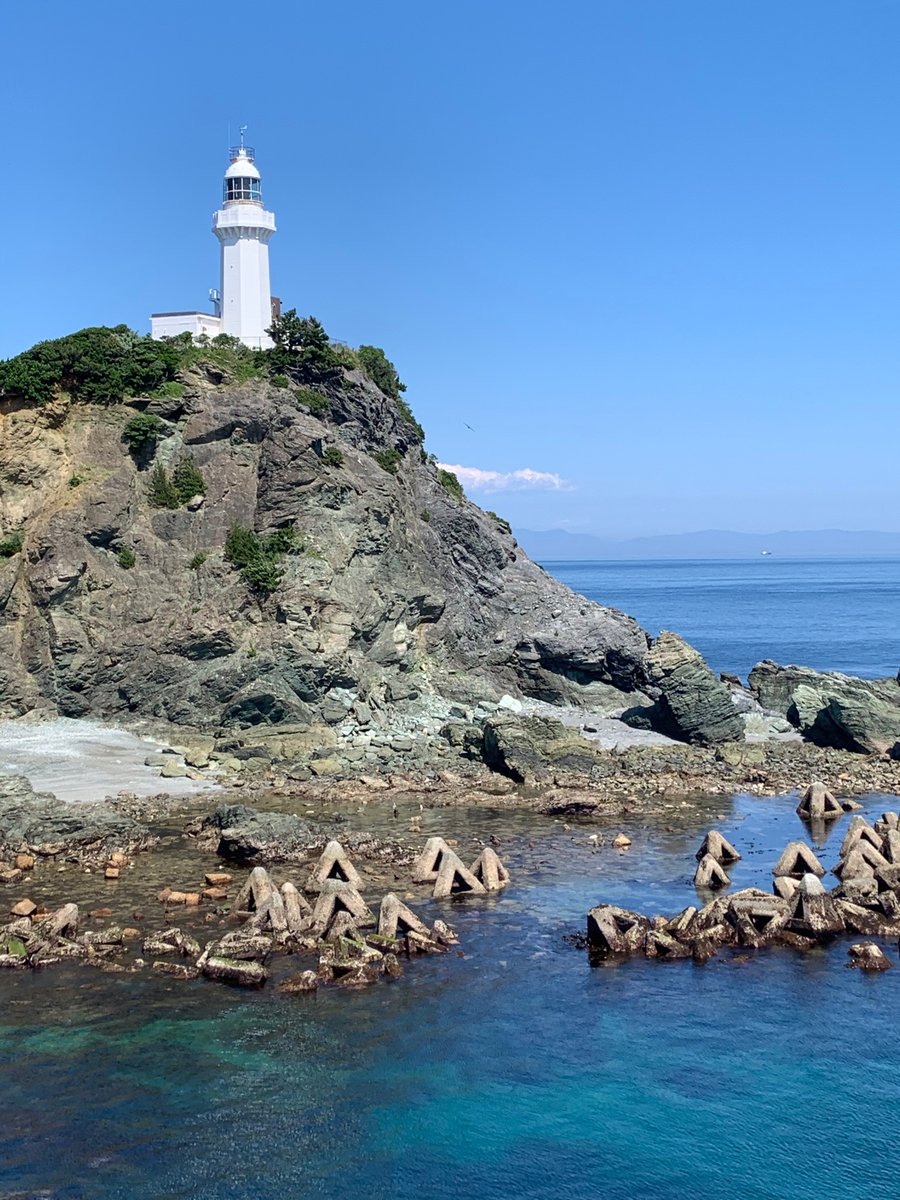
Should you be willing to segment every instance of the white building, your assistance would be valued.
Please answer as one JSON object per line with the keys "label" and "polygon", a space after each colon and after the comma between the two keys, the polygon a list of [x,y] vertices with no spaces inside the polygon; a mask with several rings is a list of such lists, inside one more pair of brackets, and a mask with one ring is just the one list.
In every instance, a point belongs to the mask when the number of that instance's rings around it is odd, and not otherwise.
{"label": "white building", "polygon": [[213,230],[221,245],[220,291],[210,293],[216,310],[211,314],[197,311],[156,313],[151,315],[151,335],[155,338],[171,337],[187,331],[195,336],[225,333],[238,338],[251,348],[267,348],[273,343],[266,333],[273,317],[273,299],[270,293],[268,242],[275,230],[275,215],[263,208],[260,174],[255,164],[253,149],[244,145],[242,137],[240,146],[232,149],[224,180],[223,206],[213,214]]}

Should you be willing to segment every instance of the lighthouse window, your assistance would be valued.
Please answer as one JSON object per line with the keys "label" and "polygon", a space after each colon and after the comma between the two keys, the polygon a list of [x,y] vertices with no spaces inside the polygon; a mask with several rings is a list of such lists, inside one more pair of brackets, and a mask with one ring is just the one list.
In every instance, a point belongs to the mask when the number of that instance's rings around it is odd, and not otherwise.
{"label": "lighthouse window", "polygon": [[230,201],[261,201],[261,186],[259,180],[251,178],[227,178],[225,182],[225,200]]}

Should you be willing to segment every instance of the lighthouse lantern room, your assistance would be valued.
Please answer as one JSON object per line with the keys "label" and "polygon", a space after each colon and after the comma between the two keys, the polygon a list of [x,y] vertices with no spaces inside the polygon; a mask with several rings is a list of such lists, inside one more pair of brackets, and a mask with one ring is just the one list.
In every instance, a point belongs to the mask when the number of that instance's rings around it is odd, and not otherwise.
{"label": "lighthouse lantern room", "polygon": [[266,331],[272,322],[273,302],[270,292],[268,243],[275,230],[275,215],[263,207],[260,175],[252,148],[244,144],[242,131],[240,145],[232,149],[224,179],[222,207],[213,214],[213,231],[220,243],[220,290],[210,292],[215,311],[211,314],[202,312],[176,312],[156,313],[151,315],[151,335],[156,338],[171,337],[189,331],[194,337],[224,333],[234,336],[251,348],[268,348],[272,343]]}

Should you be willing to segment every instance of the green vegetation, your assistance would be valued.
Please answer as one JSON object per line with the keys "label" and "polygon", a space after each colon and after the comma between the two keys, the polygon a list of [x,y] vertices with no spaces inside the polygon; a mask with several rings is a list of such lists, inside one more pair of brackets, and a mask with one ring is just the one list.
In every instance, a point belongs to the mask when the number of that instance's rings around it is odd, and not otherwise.
{"label": "green vegetation", "polygon": [[290,388],[290,381],[286,375],[282,374],[276,374],[271,376],[269,381],[273,387],[280,389]]}
{"label": "green vegetation", "polygon": [[198,570],[207,560],[208,556],[206,552],[200,551],[193,556],[189,562],[188,567],[192,570]]}
{"label": "green vegetation", "polygon": [[293,394],[299,404],[307,408],[313,415],[317,415],[330,408],[330,403],[327,397],[311,388],[307,387],[301,387],[294,390]]}
{"label": "green vegetation", "polygon": [[155,398],[183,398],[185,390],[184,385],[176,380],[169,380],[152,392],[151,396]]}
{"label": "green vegetation", "polygon": [[24,538],[24,534],[22,530],[18,530],[0,540],[0,559],[7,559],[19,553],[22,549]]}
{"label": "green vegetation", "polygon": [[512,531],[510,523],[496,513],[490,510],[486,510],[486,515],[490,517],[496,524],[501,531],[507,534],[511,534]]}
{"label": "green vegetation", "polygon": [[277,529],[266,538],[262,538],[252,530],[236,524],[229,531],[225,544],[224,557],[240,570],[242,580],[254,590],[267,594],[276,590],[284,576],[279,562],[283,554],[295,554],[303,552],[303,544],[296,530],[290,526]]}
{"label": "green vegetation", "polygon": [[68,486],[73,489],[77,488],[85,481],[84,477],[76,473],[69,478],[68,482]]}
{"label": "green vegetation", "polygon": [[157,463],[150,476],[148,487],[148,498],[153,507],[162,508],[177,509],[180,505],[179,496],[168,474],[161,464]]}
{"label": "green vegetation", "polygon": [[356,352],[361,367],[368,376],[387,396],[396,401],[406,389],[405,385],[401,381],[394,365],[387,357],[382,348],[368,345],[361,345]]}
{"label": "green vegetation", "polygon": [[454,473],[441,468],[437,473],[437,481],[454,500],[461,502],[464,498],[464,490],[458,478]]}
{"label": "green vegetation", "polygon": [[341,367],[340,360],[324,328],[318,320],[311,316],[302,319],[293,308],[275,318],[267,331],[275,344],[266,353],[270,367],[276,372],[286,373],[293,372],[294,377],[304,381],[334,379],[339,375]]}
{"label": "green vegetation", "polygon": [[159,417],[153,414],[143,413],[130,419],[123,428],[122,439],[128,444],[129,450],[132,454],[139,454],[150,449],[159,438],[162,431],[162,423]]}
{"label": "green vegetation", "polygon": [[151,474],[148,486],[148,498],[155,507],[177,509],[196,496],[205,494],[206,488],[205,481],[192,456],[184,456],[178,461],[171,475],[158,462]]}
{"label": "green vegetation", "polygon": [[339,448],[335,446],[327,446],[322,453],[322,460],[325,465],[339,467],[344,463],[344,458],[343,454]]}
{"label": "green vegetation", "polygon": [[185,455],[177,463],[172,474],[172,483],[180,502],[185,503],[197,496],[203,496],[206,492],[206,486],[204,478],[191,455]]}
{"label": "green vegetation", "polygon": [[423,510],[420,516],[422,521],[426,523],[430,523],[431,518],[429,510]]}
{"label": "green vegetation", "polygon": [[133,549],[127,546],[121,548],[117,556],[117,560],[120,567],[127,570],[132,569],[136,563],[136,556]]}
{"label": "green vegetation", "polygon": [[220,334],[211,339],[202,334],[194,344],[190,334],[183,334],[171,340],[171,344],[176,347],[182,368],[194,366],[212,367],[240,384],[259,375],[266,351],[253,351],[232,335]]}
{"label": "green vegetation", "polygon": [[386,448],[372,454],[372,458],[387,472],[393,475],[397,475],[401,457],[400,452],[394,448]]}
{"label": "green vegetation", "polygon": [[62,338],[41,342],[18,356],[0,363],[0,395],[16,395],[35,405],[45,404],[62,390],[78,401],[101,404],[117,403],[130,396],[145,394],[162,386],[173,377],[180,364],[179,350],[173,344],[137,334],[124,325],[113,327],[90,327]]}

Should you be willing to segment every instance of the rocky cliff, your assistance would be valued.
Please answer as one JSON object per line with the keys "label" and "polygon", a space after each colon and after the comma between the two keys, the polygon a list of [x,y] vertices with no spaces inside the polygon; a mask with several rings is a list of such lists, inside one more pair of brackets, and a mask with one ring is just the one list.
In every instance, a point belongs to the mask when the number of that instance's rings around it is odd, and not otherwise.
{"label": "rocky cliff", "polygon": [[[347,370],[314,390],[280,386],[259,376],[240,382],[220,366],[195,362],[165,394],[108,405],[75,402],[62,392],[39,407],[6,395],[0,402],[0,709],[10,716],[34,710],[121,719],[130,714],[207,730],[258,725],[323,728],[356,713],[362,725],[387,708],[442,716],[453,706],[497,701],[504,693],[609,710],[642,702],[648,639],[633,619],[576,596],[526,557],[503,521],[469,503],[423,451],[415,421],[360,370]],[[226,539],[235,525],[277,539],[277,587],[260,589],[225,555]],[[153,487],[189,455],[202,476],[206,493],[163,507]],[[157,436],[134,453],[122,438],[126,424],[140,412],[158,418]]]}

